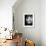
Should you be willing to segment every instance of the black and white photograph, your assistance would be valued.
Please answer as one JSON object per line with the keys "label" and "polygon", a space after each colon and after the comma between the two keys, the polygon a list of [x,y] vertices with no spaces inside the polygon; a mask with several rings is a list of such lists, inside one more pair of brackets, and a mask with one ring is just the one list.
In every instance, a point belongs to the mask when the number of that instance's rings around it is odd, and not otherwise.
{"label": "black and white photograph", "polygon": [[24,26],[28,27],[32,27],[34,24],[34,15],[32,14],[25,14],[24,17]]}

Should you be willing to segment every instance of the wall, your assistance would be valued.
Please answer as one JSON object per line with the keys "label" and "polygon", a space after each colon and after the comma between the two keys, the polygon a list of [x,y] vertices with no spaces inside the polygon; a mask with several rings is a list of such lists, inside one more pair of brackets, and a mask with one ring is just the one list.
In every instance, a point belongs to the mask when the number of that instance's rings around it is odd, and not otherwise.
{"label": "wall", "polygon": [[[18,30],[18,32],[22,32],[23,34],[23,36],[26,40],[26,38],[29,39],[34,40],[36,45],[37,46],[41,46],[41,32],[40,34],[41,30],[41,1],[39,0],[23,0],[16,8],[16,5],[13,6],[13,11],[15,22],[14,21],[15,26],[15,30]],[[34,19],[35,17],[34,27],[24,27],[23,24],[23,14],[25,13],[34,13],[34,17],[35,15]],[[17,4],[17,3],[16,2],[16,4]]]}
{"label": "wall", "polygon": [[0,0],[0,27],[6,27],[10,29],[12,29],[12,8],[13,4],[17,1],[15,0]]}
{"label": "wall", "polygon": [[42,0],[41,3],[41,36],[42,46],[46,46],[46,0]]}
{"label": "wall", "polygon": [[[45,35],[46,35],[46,0],[30,0],[28,1],[28,0],[26,0],[21,3],[21,5],[16,5],[16,4],[14,5],[15,7],[14,7],[14,10],[13,10],[15,15],[15,28],[20,32],[23,32],[25,39],[27,37],[28,39],[34,39],[36,42],[37,45],[39,44],[38,38],[40,40],[40,34],[41,34],[41,42],[42,42],[42,46],[46,46],[46,36]],[[0,28],[2,25],[3,27],[7,27],[11,29],[12,28],[12,7],[13,5],[16,2],[16,0],[0,0]],[[29,12],[32,12],[35,13],[35,28],[27,28],[27,27],[23,27],[23,13],[28,12],[29,13]],[[41,3],[41,15],[40,15],[40,3]],[[29,35],[29,38],[28,38]],[[17,6],[19,6],[17,7]],[[40,26],[40,25],[42,25]],[[42,32],[40,33],[40,32]],[[25,37],[25,36],[27,36]],[[19,1],[20,2],[20,1]],[[26,3],[25,3],[26,2]],[[19,3],[18,3],[19,4]],[[15,5],[16,5],[16,6]],[[18,8],[19,7],[19,8]],[[22,12],[21,12],[22,11]],[[27,33],[27,34],[26,34]]]}

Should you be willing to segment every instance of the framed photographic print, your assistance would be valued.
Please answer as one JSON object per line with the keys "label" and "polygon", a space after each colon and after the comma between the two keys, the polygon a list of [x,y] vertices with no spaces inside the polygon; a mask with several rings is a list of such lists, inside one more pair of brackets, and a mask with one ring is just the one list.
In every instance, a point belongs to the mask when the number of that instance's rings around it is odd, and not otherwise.
{"label": "framed photographic print", "polygon": [[24,27],[34,27],[34,14],[33,13],[27,14],[26,12],[23,16],[23,23]]}

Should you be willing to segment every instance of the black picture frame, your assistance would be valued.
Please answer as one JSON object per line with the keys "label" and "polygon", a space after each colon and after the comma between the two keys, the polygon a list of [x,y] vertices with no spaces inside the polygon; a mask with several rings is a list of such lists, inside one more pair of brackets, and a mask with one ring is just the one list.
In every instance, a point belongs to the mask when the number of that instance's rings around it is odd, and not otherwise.
{"label": "black picture frame", "polygon": [[34,14],[32,13],[30,14],[24,14],[23,23],[24,27],[34,27]]}

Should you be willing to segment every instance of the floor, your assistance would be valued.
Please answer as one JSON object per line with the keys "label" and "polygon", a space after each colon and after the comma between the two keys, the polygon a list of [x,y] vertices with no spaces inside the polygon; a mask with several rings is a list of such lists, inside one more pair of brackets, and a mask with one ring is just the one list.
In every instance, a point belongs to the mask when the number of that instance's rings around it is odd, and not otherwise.
{"label": "floor", "polygon": [[15,41],[15,39],[11,40],[6,40],[6,42],[2,43],[0,46],[16,46]]}
{"label": "floor", "polygon": [[[19,43],[21,46],[24,46],[24,44],[21,42],[20,41],[22,41],[22,37],[20,37],[21,35],[20,35],[20,32],[19,35],[18,34],[14,35],[14,37],[12,37],[13,39],[10,40],[6,40],[6,39],[0,39],[0,46],[15,46],[19,44],[16,44],[16,41],[19,41]],[[6,40],[5,42],[2,41]],[[3,42],[3,43],[2,42]],[[18,43],[18,42],[17,43]],[[21,44],[20,44],[21,43]]]}

